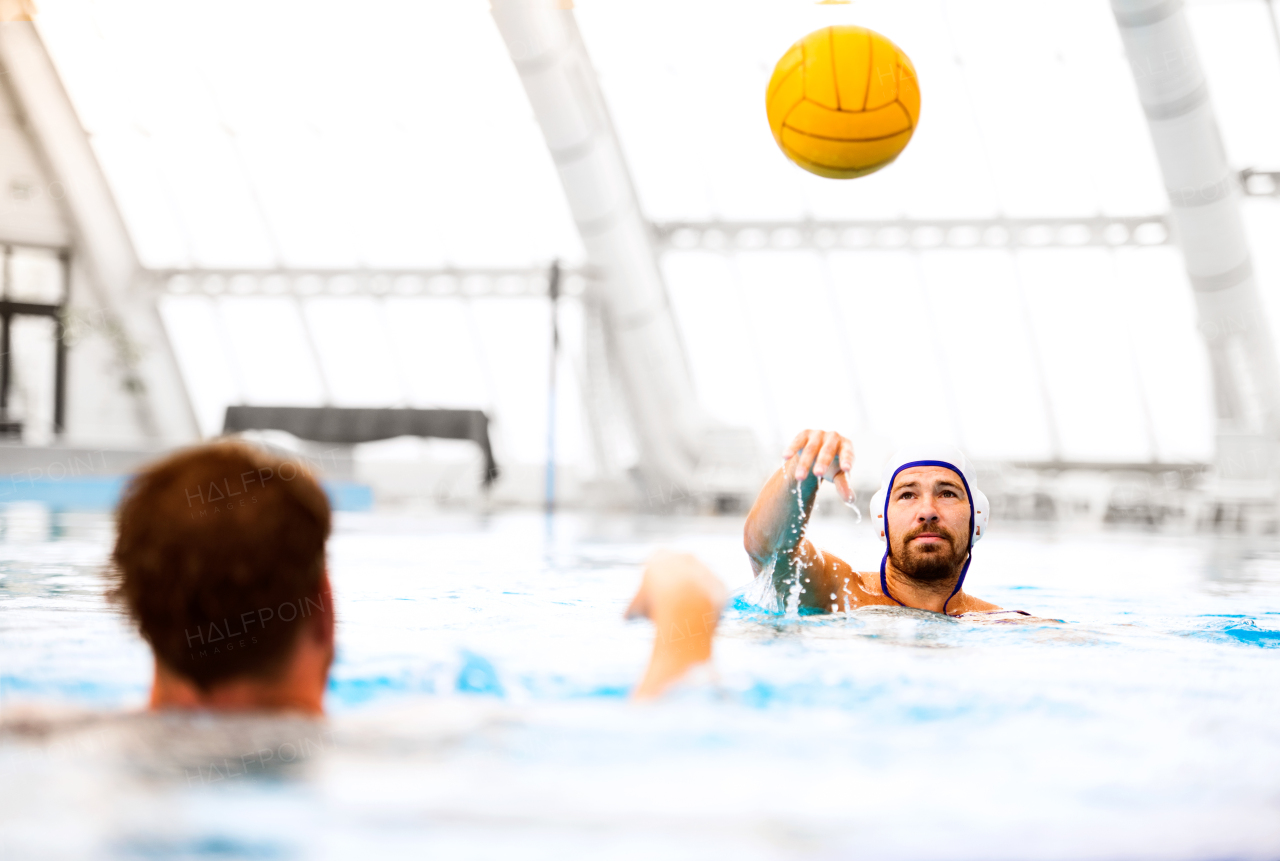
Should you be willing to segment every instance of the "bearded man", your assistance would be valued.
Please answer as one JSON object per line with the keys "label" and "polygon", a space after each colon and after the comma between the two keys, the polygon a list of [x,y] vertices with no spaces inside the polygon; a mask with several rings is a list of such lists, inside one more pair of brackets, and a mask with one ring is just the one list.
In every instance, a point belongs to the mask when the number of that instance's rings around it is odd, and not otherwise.
{"label": "bearded man", "polygon": [[831,481],[847,504],[855,500],[847,478],[854,456],[850,440],[833,431],[804,430],[788,446],[785,465],[769,479],[748,516],[744,531],[744,544],[757,576],[768,572],[781,602],[812,610],[834,612],[872,605],[902,606],[956,616],[971,614],[1005,614],[1000,607],[973,597],[962,590],[975,543],[985,532],[990,510],[985,496],[973,485],[966,458],[950,446],[929,446],[897,453],[886,469],[882,486],[871,500],[871,515],[887,547],[878,572],[860,572],[832,554],[817,549],[803,534],[822,478]]}

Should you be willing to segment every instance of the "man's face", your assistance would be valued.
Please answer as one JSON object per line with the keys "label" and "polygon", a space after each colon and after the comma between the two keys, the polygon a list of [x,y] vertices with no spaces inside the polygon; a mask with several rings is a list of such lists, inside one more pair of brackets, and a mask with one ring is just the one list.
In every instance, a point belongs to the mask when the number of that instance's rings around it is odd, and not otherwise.
{"label": "man's face", "polygon": [[922,466],[903,470],[897,475],[889,495],[887,524],[890,541],[890,557],[896,569],[912,579],[923,581],[943,580],[955,574],[968,552],[970,532],[970,504],[963,482],[955,472],[944,467]]}

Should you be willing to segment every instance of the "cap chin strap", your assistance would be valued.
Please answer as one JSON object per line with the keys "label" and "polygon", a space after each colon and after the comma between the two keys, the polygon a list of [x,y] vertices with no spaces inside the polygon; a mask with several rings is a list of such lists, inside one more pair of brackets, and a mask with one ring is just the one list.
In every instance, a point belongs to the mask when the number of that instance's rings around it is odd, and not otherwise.
{"label": "cap chin strap", "polygon": [[888,508],[892,489],[898,474],[909,467],[932,466],[949,469],[960,477],[965,489],[970,509],[970,533],[969,550],[956,586],[944,603],[942,614],[949,615],[946,610],[950,600],[958,594],[962,587],[972,560],[972,549],[975,520],[975,508],[972,494],[963,472],[954,465],[944,461],[930,460],[907,462],[896,469],[886,487],[883,516],[886,550],[880,565],[880,581],[883,594],[900,606],[907,606],[890,593],[887,582],[887,564],[890,555],[891,541],[889,530]]}
{"label": "cap chin strap", "polygon": [[[892,595],[888,588],[886,566],[889,556],[889,552],[887,548],[880,566],[880,580],[883,594],[888,597],[900,606],[907,606]],[[958,582],[946,601],[942,611],[944,615],[948,615],[947,608],[948,603],[961,590],[971,562],[972,558],[971,551],[963,566]]]}

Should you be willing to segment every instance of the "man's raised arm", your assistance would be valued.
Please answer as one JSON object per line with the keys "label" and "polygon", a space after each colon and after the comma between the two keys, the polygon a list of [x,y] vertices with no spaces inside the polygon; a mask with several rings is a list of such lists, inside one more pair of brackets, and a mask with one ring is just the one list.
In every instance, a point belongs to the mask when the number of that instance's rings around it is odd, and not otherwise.
{"label": "man's raised arm", "polygon": [[846,502],[853,502],[855,496],[846,479],[854,458],[852,445],[848,439],[833,431],[805,430],[796,436],[783,454],[787,461],[769,480],[759,495],[747,519],[744,530],[744,546],[757,576],[771,565],[774,584],[782,601],[795,588],[797,569],[801,570],[799,596],[801,605],[826,608],[830,604],[827,594],[838,566],[844,574],[849,567],[834,558],[823,557],[804,536],[804,529],[811,512],[821,477],[830,480]]}

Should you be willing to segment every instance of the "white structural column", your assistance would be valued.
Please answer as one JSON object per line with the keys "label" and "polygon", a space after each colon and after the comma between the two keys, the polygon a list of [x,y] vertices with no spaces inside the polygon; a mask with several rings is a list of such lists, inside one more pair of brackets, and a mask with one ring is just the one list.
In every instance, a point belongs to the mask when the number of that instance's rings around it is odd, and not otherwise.
{"label": "white structural column", "polygon": [[556,165],[570,207],[586,248],[589,265],[599,273],[587,290],[601,306],[611,348],[648,480],[686,487],[698,460],[708,427],[697,402],[682,343],[668,300],[649,227],[642,215],[626,165],[572,11],[556,0],[492,0],[492,13],[515,64]]}
{"label": "white structural column", "polygon": [[[1112,0],[1112,6],[1128,55],[1172,207],[1172,224],[1196,298],[1200,329],[1211,359],[1219,434],[1219,464],[1227,473],[1260,475],[1272,467],[1273,440],[1280,431],[1280,364],[1258,291],[1240,209],[1241,190],[1238,176],[1229,166],[1203,72],[1181,0]],[[1248,454],[1240,449],[1241,442],[1252,439],[1258,445],[1246,444]]]}
{"label": "white structural column", "polygon": [[[116,370],[97,369],[134,407],[134,442],[178,444],[200,436],[188,398],[152,295],[143,282],[133,246],[111,192],[69,98],[32,22],[0,22],[0,59],[7,82],[32,141],[63,193],[61,203],[72,231],[73,252],[77,266],[83,269],[101,312],[103,334],[113,342]],[[77,403],[70,403],[71,421],[85,428],[89,423],[74,414]]]}

